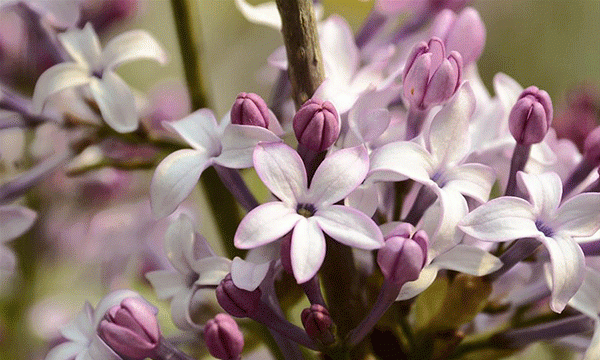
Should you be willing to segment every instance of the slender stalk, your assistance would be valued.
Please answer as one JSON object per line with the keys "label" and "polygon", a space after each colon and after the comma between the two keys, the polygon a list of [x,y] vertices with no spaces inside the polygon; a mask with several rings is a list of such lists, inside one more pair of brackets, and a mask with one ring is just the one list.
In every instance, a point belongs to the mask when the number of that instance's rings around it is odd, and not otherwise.
{"label": "slender stalk", "polygon": [[505,196],[515,196],[522,197],[517,186],[517,172],[523,170],[529,158],[531,147],[531,145],[525,145],[517,143],[515,146],[511,162],[509,177],[507,185],[505,192]]}

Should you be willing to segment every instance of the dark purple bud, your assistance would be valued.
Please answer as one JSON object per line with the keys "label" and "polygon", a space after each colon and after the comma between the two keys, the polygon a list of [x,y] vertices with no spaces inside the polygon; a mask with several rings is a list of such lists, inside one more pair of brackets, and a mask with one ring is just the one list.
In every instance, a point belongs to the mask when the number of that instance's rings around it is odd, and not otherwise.
{"label": "dark purple bud", "polygon": [[221,313],[216,315],[214,319],[207,321],[204,327],[204,332],[203,336],[207,347],[211,355],[216,358],[224,360],[234,360],[239,359],[243,349],[244,343],[243,335],[234,319],[230,316],[226,314]]}
{"label": "dark purple bud", "polygon": [[306,332],[311,339],[319,341],[325,345],[333,343],[335,339],[332,330],[333,321],[328,311],[324,306],[317,304],[313,304],[308,308],[304,309],[301,314],[301,320]]}
{"label": "dark purple bud", "polygon": [[309,149],[318,152],[328,149],[337,140],[340,130],[339,117],[337,111],[332,103],[328,101],[322,101],[318,99],[308,99],[297,112],[293,119],[293,127],[295,135],[299,143]]}
{"label": "dark purple bud", "polygon": [[260,126],[267,129],[269,125],[269,111],[266,103],[259,95],[252,93],[241,92],[237,97],[231,109],[231,124]]}
{"label": "dark purple bud", "polygon": [[594,130],[589,133],[585,140],[584,145],[584,158],[591,164],[595,166],[600,165],[600,127],[596,127]]}
{"label": "dark purple bud", "polygon": [[516,103],[513,107],[509,116],[509,129],[512,135],[519,144],[529,145],[541,142],[544,138],[551,125],[553,113],[552,103],[550,97],[546,91],[540,90],[534,86],[530,86],[522,92]]}
{"label": "dark purple bud", "polygon": [[444,44],[441,39],[434,37],[427,44],[423,42],[416,44],[407,60],[403,73],[403,92],[405,97],[411,106],[421,110],[425,110],[433,106],[444,103],[452,97],[458,88],[462,80],[462,56],[457,52],[451,52],[447,57]]}
{"label": "dark purple bud", "polygon": [[223,309],[233,316],[241,318],[248,317],[253,313],[260,303],[261,291],[258,287],[255,291],[246,291],[235,286],[232,279],[231,274],[227,274],[216,289],[216,296],[219,303]]}
{"label": "dark purple bud", "polygon": [[118,354],[129,359],[140,360],[153,356],[155,352],[159,347],[161,335],[154,311],[149,305],[142,300],[137,298],[126,298],[120,304],[109,309],[104,318],[100,323],[98,329],[99,336]]}
{"label": "dark purple bud", "polygon": [[410,238],[399,236],[393,236],[386,239],[384,246],[378,251],[377,258],[377,262],[386,280],[398,285],[401,285],[409,281],[413,281],[417,279],[427,260],[428,236],[423,230],[419,230]]}

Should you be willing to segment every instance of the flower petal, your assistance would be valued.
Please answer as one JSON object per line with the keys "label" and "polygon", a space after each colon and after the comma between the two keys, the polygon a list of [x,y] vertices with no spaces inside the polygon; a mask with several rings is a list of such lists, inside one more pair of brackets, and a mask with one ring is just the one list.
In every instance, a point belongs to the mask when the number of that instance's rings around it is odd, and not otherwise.
{"label": "flower petal", "polygon": [[346,198],[344,202],[346,206],[349,206],[358,210],[364,213],[368,216],[372,217],[375,213],[379,204],[379,193],[376,184],[372,184],[369,186],[359,186],[350,194]]}
{"label": "flower petal", "polygon": [[291,260],[294,276],[299,284],[303,283],[311,279],[318,271],[325,257],[326,251],[325,239],[323,233],[316,221],[316,217],[311,218],[301,218],[297,223],[292,234],[291,247]]}
{"label": "flower petal", "polygon": [[215,117],[212,111],[208,109],[200,109],[180,120],[173,122],[167,122],[163,123],[165,127],[172,130],[182,137],[190,146],[196,149],[202,149],[207,151],[211,157],[214,153],[218,153],[221,149],[220,135]]}
{"label": "flower petal", "polygon": [[437,276],[439,270],[437,266],[433,265],[429,265],[422,269],[418,279],[414,281],[407,282],[403,285],[399,294],[395,301],[407,300],[412,298],[416,296],[424,291],[433,283]]}
{"label": "flower petal", "polygon": [[401,141],[387,144],[373,151],[370,158],[370,169],[367,178],[370,181],[401,181],[409,178],[423,184],[434,185],[433,181],[429,178],[434,173],[432,157],[423,147],[413,142]]}
{"label": "flower petal", "polygon": [[166,53],[154,37],[147,32],[142,30],[132,30],[121,34],[115,37],[108,42],[101,55],[104,69],[113,70],[125,62],[142,59],[148,59],[155,60],[161,64],[166,64],[168,58]]}
{"label": "flower petal", "polygon": [[0,246],[0,278],[5,279],[5,276],[13,273],[16,266],[17,262],[16,256],[12,250],[5,246]]}
{"label": "flower petal", "polygon": [[193,224],[188,215],[181,214],[170,224],[165,233],[164,250],[170,263],[182,274],[187,274],[193,271],[190,264],[195,261],[193,255],[193,251],[195,239],[195,233]]}
{"label": "flower petal", "polygon": [[295,206],[299,200],[304,196],[307,190],[307,177],[303,162],[297,152],[290,147],[282,143],[263,143],[257,145],[254,151],[253,156],[255,170],[262,181],[272,193],[282,201],[290,206]]}
{"label": "flower petal", "polygon": [[[324,62],[330,65],[336,65],[328,67],[329,72],[325,75],[343,90],[345,85],[349,84],[358,68],[360,59],[359,56],[359,51],[356,45],[352,31],[346,20],[341,17],[336,15],[332,15],[319,25],[319,40],[322,52]],[[339,108],[338,111],[343,112]]]}
{"label": "flower petal", "polygon": [[363,213],[355,209],[340,205],[333,205],[323,209],[319,209],[312,218],[317,222],[322,230],[337,241],[351,247],[369,250],[377,249],[383,246],[384,242],[382,233],[378,226],[367,216]]}
{"label": "flower petal", "polygon": [[232,279],[236,287],[249,291],[253,291],[258,288],[264,279],[268,272],[270,267],[270,262],[259,264],[244,260],[236,256],[231,264],[231,273]]}
{"label": "flower petal", "polygon": [[460,229],[469,235],[481,240],[499,242],[508,241],[528,237],[539,237],[541,233],[536,229],[532,205],[520,198],[512,197],[501,197],[492,200],[469,213],[458,225]]}
{"label": "flower petal", "polygon": [[136,130],[138,126],[138,113],[135,104],[135,98],[128,85],[117,75],[113,72],[109,71],[105,71],[101,80],[93,77],[90,83],[90,90],[99,108],[105,122],[116,131],[120,133],[126,133]]}
{"label": "flower petal", "polygon": [[356,147],[339,150],[326,157],[319,166],[314,175],[309,188],[306,200],[317,208],[330,205],[343,199],[359,185],[362,183],[369,169],[369,160],[365,146],[358,146]]}
{"label": "flower petal", "polygon": [[190,194],[197,183],[203,170],[211,164],[205,152],[191,149],[184,149],[176,151],[168,156],[159,163],[152,178],[150,189],[150,196],[153,213],[158,217],[164,217],[172,213],[183,200]]}
{"label": "flower petal", "polygon": [[553,229],[572,236],[584,237],[593,235],[600,227],[600,193],[586,193],[579,194],[569,199],[559,207],[556,213],[556,217],[552,222]]}
{"label": "flower petal", "polygon": [[430,236],[428,252],[427,250],[428,261],[430,261],[441,253],[445,252],[459,243],[463,236],[462,232],[458,230],[457,224],[465,217],[468,211],[468,207],[465,198],[459,193],[450,189],[440,189],[438,192],[438,200],[424,213],[421,228]]}
{"label": "flower petal", "polygon": [[79,353],[86,349],[85,343],[73,342],[65,342],[54,347],[48,352],[44,360],[70,360],[74,358]]}
{"label": "flower petal", "polygon": [[187,274],[166,270],[159,270],[155,271],[152,271],[145,274],[146,279],[150,282],[155,291],[156,294],[159,299],[169,299],[175,296],[180,291],[187,289]]}
{"label": "flower petal", "polygon": [[473,164],[465,164],[453,167],[444,172],[438,183],[442,183],[441,187],[457,191],[476,200],[481,203],[485,203],[488,199],[495,180],[495,173],[491,168],[485,165],[472,163]]}
{"label": "flower petal", "polygon": [[133,291],[125,289],[120,290],[116,290],[110,293],[103,298],[97,305],[94,311],[94,320],[92,328],[96,329],[100,322],[104,317],[106,313],[112,306],[120,304],[121,301],[127,298],[133,297],[142,299],[143,301],[147,301],[142,298],[139,294]]}
{"label": "flower petal", "polygon": [[281,19],[275,2],[268,2],[256,5],[255,6],[251,5],[244,0],[235,0],[235,4],[238,9],[247,20],[253,23],[271,27],[277,30],[281,30],[282,24]]}
{"label": "flower petal", "polygon": [[58,38],[64,48],[75,61],[81,65],[93,71],[99,69],[95,68],[99,65],[101,50],[99,39],[90,22],[88,22],[82,30],[76,29],[71,30],[58,34]]}
{"label": "flower petal", "polygon": [[192,268],[200,277],[193,283],[198,286],[217,286],[230,271],[231,265],[231,260],[223,257],[215,256],[201,259],[192,264]]}
{"label": "flower petal", "polygon": [[540,238],[550,254],[552,269],[552,293],[550,306],[554,312],[560,313],[577,291],[583,282],[585,271],[585,260],[583,252],[580,247],[574,240],[567,236],[562,236],[556,233],[553,238],[547,237]]}
{"label": "flower petal", "polygon": [[558,174],[551,172],[540,174],[528,174],[524,172],[518,172],[517,175],[518,186],[529,194],[529,201],[534,207],[534,212],[544,219],[549,219],[554,217],[561,200],[562,192],[562,183]]}
{"label": "flower petal", "polygon": [[36,212],[25,207],[14,205],[7,205],[5,206],[0,206],[0,244],[16,238],[20,236],[28,230],[34,223],[37,217]]}
{"label": "flower petal", "polygon": [[234,243],[237,248],[244,249],[254,248],[269,243],[278,239],[290,231],[302,217],[293,209],[280,202],[271,202],[261,205],[249,212],[242,220],[234,236]]}
{"label": "flower petal", "polygon": [[282,142],[282,140],[272,132],[264,128],[256,126],[240,125],[230,124],[225,129],[221,138],[222,150],[221,154],[213,160],[216,163],[225,167],[238,169],[252,167],[253,163],[253,152],[256,146],[260,142]]}
{"label": "flower petal", "polygon": [[569,302],[569,305],[586,315],[592,318],[598,319],[600,311],[600,272],[591,268],[587,267],[585,271],[584,281],[581,286]]}
{"label": "flower petal", "polygon": [[594,331],[589,345],[584,355],[583,360],[591,360],[600,359],[600,325],[599,321],[596,321]]}
{"label": "flower petal", "polygon": [[439,268],[452,270],[478,276],[482,276],[490,273],[498,269],[502,266],[502,261],[488,252],[477,247],[459,244],[448,251],[437,256],[433,263]]}
{"label": "flower petal", "polygon": [[202,291],[195,288],[183,290],[175,295],[171,301],[171,317],[174,324],[181,330],[190,330],[201,331],[202,327],[194,322],[191,317],[190,310],[190,306],[193,298],[197,291]]}
{"label": "flower petal", "polygon": [[88,69],[74,62],[56,64],[44,72],[38,79],[35,86],[33,96],[33,111],[38,114],[42,113],[45,102],[50,96],[60,91],[68,88],[86,84],[90,82],[91,78]]}

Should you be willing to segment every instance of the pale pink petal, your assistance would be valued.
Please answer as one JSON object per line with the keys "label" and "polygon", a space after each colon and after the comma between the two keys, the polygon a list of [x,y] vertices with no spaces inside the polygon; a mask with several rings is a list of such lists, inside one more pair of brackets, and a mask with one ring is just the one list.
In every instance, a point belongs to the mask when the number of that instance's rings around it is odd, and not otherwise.
{"label": "pale pink petal", "polygon": [[383,236],[378,226],[367,216],[363,213],[355,209],[340,205],[333,205],[324,209],[319,209],[312,218],[316,221],[321,229],[335,240],[351,247],[368,250],[379,249],[383,244]]}
{"label": "pale pink petal", "polygon": [[312,204],[318,209],[322,207],[330,205],[343,199],[359,185],[362,183],[369,169],[369,160],[366,148],[363,146],[339,150],[326,157],[315,172],[305,200]]}
{"label": "pale pink petal", "polygon": [[429,236],[428,261],[430,261],[437,256],[458,244],[461,240],[463,236],[462,232],[458,229],[457,225],[466,215],[468,211],[468,207],[465,199],[461,194],[453,190],[440,189],[438,192],[438,199],[425,213],[422,220],[421,227]]}
{"label": "pale pink petal", "polygon": [[541,232],[536,228],[532,205],[523,199],[514,197],[501,197],[492,200],[469,213],[459,224],[459,228],[467,234],[472,236],[480,240],[499,242],[514,240],[520,238],[533,237],[537,238],[541,236]]}
{"label": "pale pink petal", "polygon": [[37,217],[36,212],[25,207],[14,205],[8,205],[4,206],[0,206],[0,244],[21,236],[24,233],[33,225]]}
{"label": "pale pink petal", "polygon": [[444,172],[442,177],[438,182],[443,189],[452,189],[472,198],[481,203],[485,203],[488,199],[495,180],[495,172],[489,167],[482,164],[471,163],[453,167]]}
{"label": "pale pink petal", "polygon": [[325,238],[314,217],[312,218],[301,218],[297,223],[294,229],[291,242],[291,260],[294,276],[299,284],[310,280],[318,271],[325,257],[326,251]]}
{"label": "pale pink petal", "polygon": [[170,299],[183,289],[188,289],[187,279],[188,274],[165,270],[158,270],[156,271],[152,271],[145,274],[146,279],[150,282],[156,294],[159,299]]}
{"label": "pale pink petal", "polygon": [[138,121],[139,115],[136,108],[134,95],[128,85],[116,74],[110,71],[105,71],[101,80],[93,77],[90,83],[90,90],[99,108],[103,118],[106,123],[117,132],[122,133],[132,132],[138,128]]}
{"label": "pale pink petal", "polygon": [[426,185],[433,186],[435,185],[431,179],[434,171],[431,155],[421,146],[413,142],[400,141],[387,144],[373,151],[370,158],[370,169],[367,178],[370,182],[377,181],[401,181],[409,178]]}
{"label": "pale pink petal", "polygon": [[600,307],[600,272],[591,268],[587,267],[585,271],[584,281],[573,297],[571,299],[568,304],[579,311],[588,316],[595,319],[599,319]]}
{"label": "pale pink petal", "polygon": [[412,298],[416,296],[424,291],[433,283],[437,276],[439,269],[436,265],[429,265],[422,269],[418,279],[414,281],[407,282],[403,285],[399,294],[395,301],[407,300]]}
{"label": "pale pink petal", "polygon": [[280,138],[271,131],[261,127],[255,126],[229,124],[225,129],[221,138],[222,150],[220,155],[214,159],[214,162],[225,167],[238,169],[252,167],[253,163],[253,152],[256,146],[260,142],[283,142]]}
{"label": "pale pink petal", "polygon": [[173,122],[167,122],[163,123],[165,127],[174,131],[186,141],[192,148],[206,150],[210,156],[216,156],[221,150],[220,135],[215,117],[213,113],[210,109],[200,109],[180,120]]}
{"label": "pale pink petal", "polygon": [[41,115],[46,100],[52,95],[62,90],[73,87],[88,84],[91,80],[89,70],[79,64],[71,62],[56,64],[44,72],[38,79],[35,86],[33,96],[33,111]]}
{"label": "pale pink petal", "polygon": [[560,203],[562,194],[562,183],[560,178],[557,174],[552,172],[537,175],[520,172],[517,175],[518,186],[529,194],[529,201],[534,205],[534,212],[543,218],[551,218],[555,216],[555,213]]}
{"label": "pale pink petal", "polygon": [[204,258],[193,263],[192,268],[199,276],[194,284],[198,286],[217,286],[230,271],[231,265],[231,260],[227,258],[216,256],[212,257]]}
{"label": "pale pink petal", "polygon": [[293,209],[280,202],[270,202],[261,205],[252,210],[244,217],[239,225],[234,238],[234,243],[237,248],[244,249],[254,248],[274,241],[280,238],[291,230],[302,217]]}
{"label": "pale pink petal", "polygon": [[469,274],[476,276],[482,276],[499,269],[502,265],[502,261],[488,252],[474,246],[462,245],[459,244],[448,251],[439,255],[434,259],[433,264],[441,269],[447,269]]}
{"label": "pale pink petal", "polygon": [[379,195],[376,184],[372,184],[371,186],[359,186],[350,194],[346,198],[344,202],[346,206],[349,206],[358,210],[364,213],[368,216],[372,217],[375,213],[377,209],[379,202]]}
{"label": "pale pink petal", "polygon": [[122,300],[132,297],[139,298],[145,301],[139,294],[133,291],[125,289],[120,290],[116,290],[110,293],[103,298],[97,305],[94,311],[94,320],[92,324],[92,328],[96,329],[100,322],[104,317],[106,313],[112,306],[120,304]]}
{"label": "pale pink petal", "polygon": [[63,327],[60,330],[61,335],[70,341],[87,343],[91,334],[95,331],[93,324],[93,316],[94,310],[90,303],[86,301],[81,311],[76,315],[75,319],[72,320]]}
{"label": "pale pink petal", "polygon": [[567,236],[562,236],[555,234],[554,238],[546,237],[540,238],[550,254],[552,269],[552,293],[550,306],[554,312],[560,313],[577,291],[583,282],[585,271],[585,260],[583,252],[579,246],[574,240]]}
{"label": "pale pink petal", "polygon": [[87,23],[82,30],[75,29],[58,34],[58,39],[68,53],[76,62],[92,71],[98,70],[97,68],[100,64],[100,59],[101,49],[98,37],[91,24],[92,23]]}
{"label": "pale pink petal", "polygon": [[141,30],[131,30],[118,35],[109,41],[101,54],[104,69],[114,70],[122,64],[133,60],[148,59],[154,60],[164,65],[167,61],[167,54],[156,40],[148,32]]}
{"label": "pale pink petal", "polygon": [[16,256],[12,250],[5,246],[0,245],[0,278],[5,279],[5,275],[13,273],[16,266],[17,262]]}
{"label": "pale pink petal", "polygon": [[262,282],[268,273],[270,266],[269,262],[258,264],[235,257],[231,265],[231,273],[232,279],[236,287],[249,291],[255,291]]}
{"label": "pale pink petal", "polygon": [[341,16],[333,15],[319,25],[319,38],[324,62],[336,65],[330,67],[326,77],[331,79],[337,84],[341,85],[348,84],[353,77],[359,65],[359,52],[351,29],[347,22]]}
{"label": "pale pink petal", "polygon": [[576,237],[585,237],[593,235],[600,227],[600,193],[585,193],[574,196],[563,203],[556,212],[556,217],[552,222],[551,226],[557,231]]}
{"label": "pale pink petal", "polygon": [[170,224],[165,233],[164,251],[173,267],[178,270],[181,274],[187,274],[193,271],[190,264],[195,260],[193,256],[193,251],[195,239],[195,233],[193,224],[188,215],[181,214]]}
{"label": "pale pink petal", "polygon": [[307,190],[307,177],[303,162],[297,152],[290,147],[282,143],[261,143],[256,146],[253,156],[255,170],[262,181],[272,193],[289,206],[296,206],[299,199],[303,197]]}
{"label": "pale pink petal", "polygon": [[78,342],[66,342],[56,346],[49,351],[44,359],[45,360],[70,360],[74,358],[79,353],[83,351],[87,348],[87,344]]}
{"label": "pale pink petal", "polygon": [[98,360],[122,360],[122,357],[115,353],[115,351],[111,348],[102,340],[100,338],[98,334],[94,334],[91,340],[91,342],[87,350],[87,354],[85,359]]}
{"label": "pale pink petal", "polygon": [[153,176],[150,187],[150,196],[153,213],[158,217],[164,217],[172,213],[177,207],[192,191],[196,185],[202,172],[210,165],[210,161],[204,152],[190,149],[183,149],[175,152],[166,157],[157,167]]}

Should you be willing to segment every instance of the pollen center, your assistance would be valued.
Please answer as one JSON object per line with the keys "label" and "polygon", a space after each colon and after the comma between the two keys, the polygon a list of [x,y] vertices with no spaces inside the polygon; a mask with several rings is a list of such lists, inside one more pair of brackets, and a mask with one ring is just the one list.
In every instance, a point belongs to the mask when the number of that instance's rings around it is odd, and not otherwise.
{"label": "pollen center", "polygon": [[316,208],[311,204],[298,204],[297,209],[297,213],[307,218],[313,216],[316,211]]}

